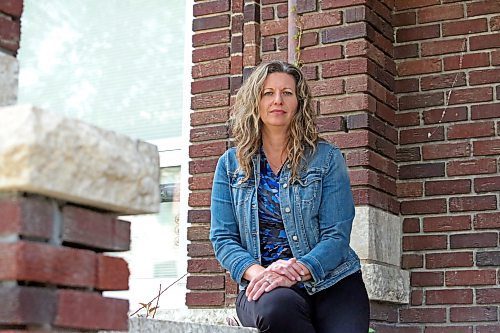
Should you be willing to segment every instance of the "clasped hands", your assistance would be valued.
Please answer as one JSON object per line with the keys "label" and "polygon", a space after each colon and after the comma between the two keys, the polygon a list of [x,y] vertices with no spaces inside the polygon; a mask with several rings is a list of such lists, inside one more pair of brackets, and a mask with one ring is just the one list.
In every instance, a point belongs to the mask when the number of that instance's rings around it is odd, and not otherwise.
{"label": "clasped hands", "polygon": [[306,267],[300,263],[298,263],[296,258],[292,258],[288,260],[284,260],[280,259],[274,262],[251,279],[245,293],[249,301],[257,301],[265,292],[269,292],[278,287],[290,287],[298,282],[303,281],[305,276],[309,274],[309,273]]}

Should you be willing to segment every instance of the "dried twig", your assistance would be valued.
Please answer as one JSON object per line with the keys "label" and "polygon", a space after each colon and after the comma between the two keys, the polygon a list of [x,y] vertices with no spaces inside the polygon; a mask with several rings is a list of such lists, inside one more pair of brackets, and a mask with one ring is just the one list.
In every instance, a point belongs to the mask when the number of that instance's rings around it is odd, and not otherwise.
{"label": "dried twig", "polygon": [[[160,287],[160,291],[156,297],[155,297],[147,303],[140,303],[141,307],[129,316],[131,317],[135,315],[140,311],[143,309],[147,309],[147,315],[148,317],[149,313],[150,310],[154,310],[154,313],[156,313],[156,309],[158,308],[158,304],[160,296],[167,290],[172,286],[184,278],[189,273],[185,273],[185,274],[169,285],[163,290],[161,290],[161,284]],[[155,307],[151,309],[150,307],[155,300],[157,300],[157,302]]]}
{"label": "dried twig", "polygon": [[153,319],[156,314],[156,310],[157,312],[160,297],[161,291],[161,284],[160,284],[158,293],[159,293],[156,300],[156,304],[154,308],[154,312],[152,316]]}

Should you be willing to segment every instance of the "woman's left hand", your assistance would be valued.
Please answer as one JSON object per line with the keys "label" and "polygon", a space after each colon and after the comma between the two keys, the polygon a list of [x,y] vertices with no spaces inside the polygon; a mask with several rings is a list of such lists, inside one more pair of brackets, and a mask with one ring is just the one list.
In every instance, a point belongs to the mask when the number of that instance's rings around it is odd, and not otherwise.
{"label": "woman's left hand", "polygon": [[297,281],[288,279],[287,277],[271,271],[266,270],[261,273],[253,278],[250,282],[246,289],[246,295],[249,301],[255,301],[259,299],[265,292],[269,292],[274,289],[278,287],[290,287],[294,285]]}

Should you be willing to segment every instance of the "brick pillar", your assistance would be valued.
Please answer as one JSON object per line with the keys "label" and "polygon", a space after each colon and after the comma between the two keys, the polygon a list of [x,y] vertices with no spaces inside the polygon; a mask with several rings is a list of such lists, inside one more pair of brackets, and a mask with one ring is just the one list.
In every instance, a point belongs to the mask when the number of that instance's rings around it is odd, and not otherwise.
{"label": "brick pillar", "polygon": [[400,141],[398,152],[400,183],[398,187],[403,221],[403,267],[411,272],[411,306],[399,309],[400,332],[421,332],[425,328],[426,333],[449,332],[500,332],[500,318],[497,311],[500,300],[499,275],[500,255],[498,231],[500,226],[500,185],[499,168],[500,144],[500,1],[401,1],[397,0],[394,20],[396,41],[395,52],[398,74],[396,86],[399,102],[398,120]]}
{"label": "brick pillar", "polygon": [[19,47],[20,37],[20,20],[23,9],[23,0],[5,0],[0,3],[0,48],[4,53],[8,53],[12,55],[16,54]]}
{"label": "brick pillar", "polygon": [[0,135],[0,296],[3,304],[0,313],[0,330],[49,332],[67,329],[74,331],[128,330],[128,301],[103,297],[102,291],[127,290],[129,273],[127,264],[123,259],[102,253],[128,250],[130,242],[130,223],[119,219],[119,215],[157,212],[159,205],[159,167],[156,147],[70,119],[27,106],[14,106],[0,109],[2,128]]}
{"label": "brick pillar", "polygon": [[18,74],[18,64],[15,56],[19,47],[20,35],[20,19],[23,8],[23,0],[5,0],[0,3],[0,106],[2,106],[14,104],[17,98]]}
{"label": "brick pillar", "polygon": [[242,28],[236,22],[242,23],[242,1],[221,0],[223,1],[195,2],[193,9],[194,14],[192,43],[194,49],[192,59],[194,64],[192,70],[193,81],[191,89],[193,96],[191,102],[191,129],[189,154],[191,159],[189,166],[189,188],[191,192],[189,196],[188,229],[188,257],[188,272],[187,287],[190,291],[186,296],[186,304],[190,307],[220,307],[225,305],[225,279],[224,271],[214,257],[213,250],[208,238],[210,219],[210,190],[212,186],[212,177],[218,158],[227,148],[228,130],[225,124],[229,116],[230,88],[238,85],[240,69],[235,69],[235,63],[241,63],[241,51],[232,53],[231,47],[242,48],[241,36]]}
{"label": "brick pillar", "polygon": [[208,233],[210,226],[210,192],[213,174],[218,157],[229,147],[229,131],[226,123],[229,117],[229,107],[235,94],[241,85],[245,74],[260,62],[260,1],[223,0],[195,3],[193,10],[194,15],[193,28],[193,83],[191,88],[192,98],[191,130],[190,165],[190,190],[188,220],[188,238],[191,242],[188,246],[188,269],[189,275],[187,286],[190,290],[186,298],[187,305],[192,308],[220,307],[233,305],[237,292],[237,286],[224,271],[214,258],[212,246],[208,241]]}

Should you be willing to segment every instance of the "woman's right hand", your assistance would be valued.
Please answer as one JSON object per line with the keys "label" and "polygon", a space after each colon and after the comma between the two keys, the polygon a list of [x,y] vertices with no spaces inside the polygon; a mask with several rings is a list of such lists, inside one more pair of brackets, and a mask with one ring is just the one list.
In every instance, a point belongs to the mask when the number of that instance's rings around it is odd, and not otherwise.
{"label": "woman's right hand", "polygon": [[304,277],[306,273],[301,265],[298,263],[296,258],[292,258],[288,260],[284,260],[280,259],[274,262],[267,267],[266,270],[274,272],[286,277],[290,280],[295,281],[303,281]]}

